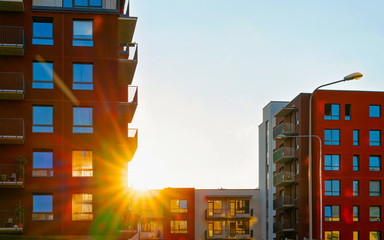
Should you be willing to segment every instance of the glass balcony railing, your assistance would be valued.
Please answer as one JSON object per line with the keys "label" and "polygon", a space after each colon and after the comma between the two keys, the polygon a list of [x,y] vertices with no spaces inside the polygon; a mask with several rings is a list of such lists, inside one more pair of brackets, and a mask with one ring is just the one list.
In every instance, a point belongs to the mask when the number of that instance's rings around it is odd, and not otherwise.
{"label": "glass balcony railing", "polygon": [[289,185],[293,183],[294,181],[294,173],[289,171],[282,171],[274,176],[273,180],[274,186],[279,187],[281,187]]}
{"label": "glass balcony railing", "polygon": [[281,147],[280,149],[276,150],[273,154],[273,161],[275,164],[279,164],[288,162],[293,159],[295,158],[294,153],[294,148],[290,147]]}
{"label": "glass balcony railing", "polygon": [[273,129],[273,138],[276,139],[280,136],[278,135],[284,135],[288,136],[291,135],[295,135],[295,125],[296,124],[287,122],[283,122],[281,123]]}
{"label": "glass balcony railing", "polygon": [[136,110],[138,103],[138,87],[136,86],[120,86],[119,89],[119,97],[118,110],[118,114],[119,122],[122,123],[131,123],[132,120]]}
{"label": "glass balcony railing", "polygon": [[282,196],[275,199],[274,199],[273,203],[273,207],[275,210],[280,209],[288,209],[294,207],[294,201],[292,197],[290,196]]}
{"label": "glass balcony railing", "polygon": [[285,221],[280,221],[273,224],[273,227],[274,233],[284,232],[288,232],[295,231],[295,230],[294,226],[292,222],[288,220],[283,220]]}
{"label": "glass balcony railing", "polygon": [[118,52],[119,56],[118,61],[118,83],[121,85],[129,85],[132,83],[133,79],[136,69],[138,61],[138,44],[136,43],[125,44],[120,45]]}

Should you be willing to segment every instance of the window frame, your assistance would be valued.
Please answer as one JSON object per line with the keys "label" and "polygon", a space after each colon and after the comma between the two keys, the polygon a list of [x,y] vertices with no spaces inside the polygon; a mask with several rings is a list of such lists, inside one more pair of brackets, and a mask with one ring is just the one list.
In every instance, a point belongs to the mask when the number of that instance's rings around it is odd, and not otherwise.
{"label": "window frame", "polygon": [[[324,180],[324,196],[340,196],[340,180],[334,179],[328,179]],[[336,186],[333,184],[335,184],[337,183],[337,189],[339,190],[334,190],[334,189]],[[330,187],[329,191],[328,189],[327,191],[327,187]]]}
{"label": "window frame", "polygon": [[359,160],[359,155],[353,155],[353,171],[359,171],[359,165],[360,167]]}
{"label": "window frame", "polygon": [[358,129],[354,129],[353,132],[353,146],[359,146],[359,131]]}
{"label": "window frame", "polygon": [[[73,194],[72,195],[72,210],[71,208],[72,221],[92,221],[93,219],[93,194],[87,193],[75,193]],[[75,212],[75,204],[77,204],[81,206],[82,211],[80,212]],[[82,195],[83,199],[75,199],[76,197]],[[84,211],[86,210],[84,206],[88,205],[88,211]],[[78,218],[74,216],[76,216],[81,216]],[[86,199],[84,199],[85,196]]]}
{"label": "window frame", "polygon": [[[369,222],[381,222],[381,206],[369,206]],[[378,214],[377,216],[373,215],[371,215],[373,208],[378,209]]]}
{"label": "window frame", "polygon": [[[93,177],[93,151],[91,150],[72,150],[72,177],[78,178],[77,177],[81,178],[88,177]],[[85,153],[91,154],[90,155],[90,164],[91,168],[84,168],[85,166],[84,165],[80,168],[75,167],[75,165],[80,165],[81,160],[83,163],[83,165],[86,161]],[[83,152],[83,159],[77,159],[78,158],[78,157],[74,155],[77,152]],[[74,164],[76,163],[76,159],[77,160],[80,162],[78,164]],[[77,172],[81,172],[79,174],[75,173]]]}
{"label": "window frame", "polygon": [[327,222],[340,222],[340,205],[325,205],[324,208],[324,221]]}
{"label": "window frame", "polygon": [[[92,19],[73,19],[72,28],[73,32],[72,37],[73,41],[72,42],[72,46],[77,47],[93,47],[94,45],[94,20]],[[80,23],[78,22],[84,22],[82,23],[89,22],[90,22],[92,31],[91,35],[84,34],[80,35],[75,35],[75,28],[76,23]],[[90,38],[85,37],[83,36],[91,36]],[[84,37],[78,37],[78,36],[82,36]],[[81,26],[76,26],[79,27]]]}
{"label": "window frame", "polygon": [[[53,221],[54,217],[53,214],[53,194],[51,193],[33,193],[32,200],[32,221]],[[34,208],[37,207],[38,203],[37,199],[43,197],[47,199],[43,200],[45,199],[41,199],[38,201],[44,201],[39,203],[43,205],[43,210],[47,210],[46,211],[38,210]],[[47,202],[48,204],[50,201],[50,205],[47,206]]]}
{"label": "window frame", "polygon": [[[379,180],[370,180],[369,183],[369,196],[372,197],[381,197],[381,181]],[[373,188],[372,184],[376,184],[374,183],[378,184],[378,190],[374,191],[376,189],[371,189]]]}
{"label": "window frame", "polygon": [[[381,116],[381,105],[373,104],[371,105],[369,105],[369,117],[372,118],[380,118]],[[377,112],[376,113],[377,109],[374,109],[374,108],[378,108],[378,110],[378,112]],[[376,114],[378,113],[378,115]]]}
{"label": "window frame", "polygon": [[359,207],[358,205],[354,205],[353,208],[353,212],[352,210],[353,216],[352,218],[353,222],[358,222],[360,218],[359,213]]}
{"label": "window frame", "polygon": [[[92,134],[93,132],[93,111],[93,107],[73,107],[73,125],[72,132],[75,134]],[[75,119],[78,117],[75,115],[80,114],[85,114],[76,111],[74,111],[78,109],[81,110],[90,110],[91,115],[86,117],[90,118],[91,124],[82,124],[78,122],[90,120],[89,119],[83,120],[85,119],[81,120],[81,115],[77,116],[79,117],[79,119]]]}
{"label": "window frame", "polygon": [[[324,239],[338,240],[342,239],[340,237],[340,231],[334,230],[326,230],[328,231],[324,231]],[[328,239],[327,234],[330,234],[331,236],[331,238],[329,238]]]}
{"label": "window frame", "polygon": [[324,145],[340,145],[340,129],[324,129]]}
{"label": "window frame", "polygon": [[[173,234],[187,234],[188,232],[188,221],[186,220],[170,220],[170,233]],[[182,223],[184,224],[181,224]]]}
{"label": "window frame", "polygon": [[[94,90],[93,77],[93,63],[81,63],[75,62],[72,64],[73,76],[72,89],[75,90]],[[82,81],[83,79],[81,79],[82,77],[75,75],[75,71],[76,73],[78,71],[82,71],[87,73],[83,73],[83,75],[88,76],[90,75],[90,79],[86,79],[84,80],[89,80],[87,81]],[[76,70],[74,69],[78,67],[83,66],[83,67],[87,66],[91,66],[90,73],[89,72],[88,73],[89,69],[80,69]]]}
{"label": "window frame", "polygon": [[[32,89],[54,89],[53,72],[54,74],[54,63],[52,62],[46,61],[48,62],[33,61],[32,64]],[[43,78],[41,79],[37,79],[41,77]]]}
{"label": "window frame", "polygon": [[359,197],[359,191],[360,189],[359,184],[359,180],[353,180],[353,197]]}
{"label": "window frame", "polygon": [[369,231],[369,240],[371,240],[371,236],[372,237],[375,237],[373,236],[371,235],[375,233],[378,235],[375,239],[372,239],[373,240],[381,240],[381,231]]}
{"label": "window frame", "polygon": [[[32,22],[32,45],[36,45],[53,46],[54,44],[54,33],[53,22],[53,18],[33,17]],[[50,30],[52,31],[48,31],[48,33],[51,32],[51,37],[47,37],[43,36],[42,37],[38,36],[35,36],[35,30],[37,26],[35,26],[35,23],[44,24],[50,24],[51,29]],[[43,32],[45,33],[47,32],[45,26]],[[44,41],[47,41],[45,44]]]}
{"label": "window frame", "polygon": [[351,104],[345,104],[345,120],[351,120]]}
{"label": "window frame", "polygon": [[[376,172],[380,172],[381,170],[381,156],[379,155],[370,155],[369,158],[369,171]],[[378,160],[378,165],[375,165],[371,163],[376,159]]]}
{"label": "window frame", "polygon": [[[381,146],[381,130],[369,130],[369,146]],[[377,139],[372,139],[376,137],[377,137],[379,138]],[[379,135],[376,135],[377,134]]]}
{"label": "window frame", "polygon": [[[340,104],[336,104],[326,103],[324,105],[324,120],[340,120]],[[330,114],[327,114],[328,113]]]}
{"label": "window frame", "polygon": [[[43,149],[43,150],[38,149],[34,149],[32,155],[32,177],[52,177],[54,176],[53,163],[53,150],[51,149],[47,150]],[[48,167],[44,167],[42,166],[46,164],[39,165],[38,163],[39,158],[41,160],[50,162],[49,164],[48,162]],[[49,155],[45,156],[36,156],[40,154],[37,153],[49,153]],[[42,159],[46,157],[51,158],[49,159]],[[36,166],[38,165],[39,167]]]}
{"label": "window frame", "polygon": [[[188,211],[188,201],[184,199],[171,199],[170,202],[170,212],[173,213],[187,213]],[[183,207],[184,205],[185,203],[185,207]]]}
{"label": "window frame", "polygon": [[[324,157],[324,171],[340,171],[340,155],[338,154],[325,154]],[[330,165],[328,164],[326,163],[330,163]],[[329,158],[331,159],[326,159]]]}
{"label": "window frame", "polygon": [[[52,133],[54,132],[53,115],[54,108],[53,106],[43,105],[33,105],[32,108],[32,133]],[[50,109],[50,113],[47,115],[51,115],[49,116],[36,116],[44,113],[41,111],[48,111],[46,110]],[[39,109],[41,110],[39,112],[38,108]]]}

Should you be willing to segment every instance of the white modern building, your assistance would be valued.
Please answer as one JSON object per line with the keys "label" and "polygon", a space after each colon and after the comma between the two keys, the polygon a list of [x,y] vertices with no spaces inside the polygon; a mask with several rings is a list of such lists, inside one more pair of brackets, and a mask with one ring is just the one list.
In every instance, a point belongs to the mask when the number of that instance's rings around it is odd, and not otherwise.
{"label": "white modern building", "polygon": [[242,239],[257,240],[261,239],[261,226],[260,222],[261,212],[260,189],[195,189],[195,239],[198,240],[221,239]]}
{"label": "white modern building", "polygon": [[262,240],[272,240],[276,238],[276,236],[273,232],[273,224],[275,220],[276,212],[273,207],[274,194],[276,194],[276,190],[273,184],[273,174],[276,168],[272,158],[275,147],[275,142],[273,139],[273,128],[275,125],[275,121],[274,114],[289,103],[284,101],[272,101],[263,108],[263,122],[259,126],[259,182],[261,205],[261,220],[260,218],[262,232],[261,237]]}

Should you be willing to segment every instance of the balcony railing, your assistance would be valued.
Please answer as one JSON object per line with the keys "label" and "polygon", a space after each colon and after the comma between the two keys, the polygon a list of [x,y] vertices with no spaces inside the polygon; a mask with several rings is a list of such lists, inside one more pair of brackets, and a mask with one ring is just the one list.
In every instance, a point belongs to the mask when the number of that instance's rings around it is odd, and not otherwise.
{"label": "balcony railing", "polygon": [[24,144],[25,135],[24,134],[24,119],[12,118],[0,118],[0,144]]}
{"label": "balcony railing", "polygon": [[209,212],[207,208],[205,211],[205,214],[207,219],[216,218],[251,218],[249,217],[253,216],[253,209],[249,209],[243,213],[237,213],[233,210],[229,209],[224,209],[224,208],[220,210],[222,211],[217,210],[217,209],[212,212]]}
{"label": "balcony railing", "polygon": [[23,188],[24,186],[24,166],[20,166],[16,164],[0,164],[0,188]]}
{"label": "balcony railing", "polygon": [[252,239],[253,237],[253,230],[230,230],[225,229],[221,230],[206,230],[205,233],[206,239]]}
{"label": "balcony railing", "polygon": [[279,135],[287,135],[285,136],[295,135],[295,125],[296,124],[287,122],[283,122],[281,123],[273,129],[273,137],[274,139],[278,138]]}
{"label": "balcony railing", "polygon": [[17,217],[14,210],[0,210],[0,234],[22,233],[23,231],[23,226],[19,225],[18,226],[17,220],[16,222]]}
{"label": "balcony railing", "polygon": [[294,148],[290,147],[281,147],[281,148],[274,152],[273,155],[273,162],[276,164],[284,163],[288,162],[293,159],[295,158],[294,153]]}
{"label": "balcony railing", "polygon": [[288,220],[283,220],[285,221],[280,221],[273,224],[273,227],[274,233],[285,232],[290,232],[295,231],[294,225]]}
{"label": "balcony railing", "polygon": [[274,186],[279,187],[287,186],[293,183],[294,181],[294,173],[289,171],[283,171],[275,175],[273,180]]}
{"label": "balcony railing", "polygon": [[120,144],[120,146],[122,150],[122,157],[127,159],[127,161],[131,161],[137,149],[138,145],[138,129],[129,128],[128,131],[128,135],[124,143]]}
{"label": "balcony railing", "polygon": [[23,12],[24,10],[24,0],[1,0],[0,3],[0,11],[8,11]]}
{"label": "balcony railing", "polygon": [[119,56],[118,61],[118,83],[121,85],[129,85],[132,83],[138,61],[138,44],[136,43],[123,44],[125,43],[121,44],[120,43],[120,47],[118,51]]}
{"label": "balcony railing", "polygon": [[274,198],[273,204],[273,208],[277,210],[280,209],[284,209],[282,210],[288,209],[294,207],[294,202],[291,196],[282,196],[275,199]]}
{"label": "balcony railing", "polygon": [[136,110],[138,103],[138,87],[136,86],[121,86],[119,89],[119,99],[118,110],[119,122],[122,123],[130,123],[132,120]]}
{"label": "balcony railing", "polygon": [[128,15],[120,15],[118,19],[118,43],[132,43],[132,41],[136,25],[137,21],[137,17],[132,17]]}
{"label": "balcony railing", "polygon": [[24,78],[24,74],[22,73],[8,72],[0,72],[0,99],[9,100],[20,100],[24,99],[25,89]]}
{"label": "balcony railing", "polygon": [[11,26],[0,26],[0,55],[13,55],[20,56],[24,55],[24,31],[23,27]]}
{"label": "balcony railing", "polygon": [[59,8],[62,10],[72,10],[72,11],[77,9],[83,11],[107,11],[118,12],[118,0],[103,0],[99,1],[83,0],[82,1],[76,0],[33,0],[32,3],[32,7],[36,9],[46,9]]}

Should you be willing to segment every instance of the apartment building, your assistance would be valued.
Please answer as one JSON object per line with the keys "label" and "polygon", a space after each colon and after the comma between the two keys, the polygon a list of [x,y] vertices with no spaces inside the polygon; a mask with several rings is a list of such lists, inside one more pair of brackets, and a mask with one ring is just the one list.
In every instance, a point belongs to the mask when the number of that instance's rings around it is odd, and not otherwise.
{"label": "apartment building", "polygon": [[127,10],[128,0],[0,0],[0,154],[0,235],[21,234],[25,236],[59,236],[65,239],[98,236],[104,239],[128,238],[129,231],[121,232],[123,213],[128,205],[125,199],[127,180],[127,163],[132,160],[137,148],[137,129],[127,128],[135,113],[138,98],[137,87],[131,86],[137,63],[137,44],[132,41],[137,18],[130,16]]}
{"label": "apartment building", "polygon": [[272,161],[271,157],[276,146],[273,137],[273,128],[276,124],[274,114],[286,105],[289,102],[272,101],[263,108],[263,122],[259,126],[259,182],[261,205],[261,234],[261,239],[266,240],[272,240],[277,237],[273,230],[273,225],[276,215],[276,211],[273,207],[273,198],[276,193],[276,189],[273,184],[273,175],[276,170],[276,166]]}
{"label": "apartment building", "polygon": [[195,233],[197,240],[220,239],[261,239],[261,226],[260,191],[257,189],[196,189],[195,200],[196,207],[195,226],[196,226]]}
{"label": "apartment building", "polygon": [[274,162],[276,166],[276,172],[274,176],[274,184],[276,188],[276,196],[273,207],[277,210],[274,230],[277,235],[277,239],[302,239],[309,236],[309,228],[312,228],[314,239],[366,239],[373,240],[382,239],[383,203],[382,187],[383,177],[382,170],[383,134],[382,104],[384,100],[384,92],[318,90],[313,94],[312,111],[312,134],[318,136],[321,140],[321,145],[316,136],[312,138],[312,155],[313,169],[312,174],[313,224],[309,227],[308,202],[308,137],[302,136],[308,134],[309,99],[311,94],[300,94],[283,108],[275,114],[276,120],[273,136],[276,141],[276,148],[274,154]]}

